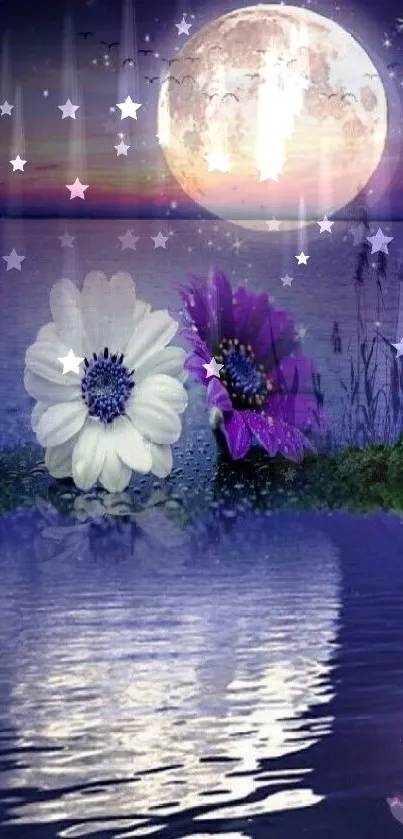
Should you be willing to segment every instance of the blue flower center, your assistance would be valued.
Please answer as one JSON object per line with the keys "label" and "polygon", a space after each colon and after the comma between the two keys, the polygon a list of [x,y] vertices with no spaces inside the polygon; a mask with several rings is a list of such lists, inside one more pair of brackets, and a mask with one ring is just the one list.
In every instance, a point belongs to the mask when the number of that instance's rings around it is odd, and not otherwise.
{"label": "blue flower center", "polygon": [[135,383],[133,379],[134,371],[129,371],[123,363],[124,355],[110,354],[106,346],[102,354],[98,355],[94,352],[91,359],[84,358],[85,372],[81,384],[82,397],[89,410],[89,415],[109,424],[116,418],[125,413],[125,407]]}
{"label": "blue flower center", "polygon": [[223,339],[220,344],[215,358],[218,364],[224,365],[220,371],[220,378],[228,393],[235,408],[242,409],[250,408],[257,409],[263,406],[269,393],[273,388],[271,383],[262,365],[257,363],[250,345],[246,346],[240,343],[238,339]]}

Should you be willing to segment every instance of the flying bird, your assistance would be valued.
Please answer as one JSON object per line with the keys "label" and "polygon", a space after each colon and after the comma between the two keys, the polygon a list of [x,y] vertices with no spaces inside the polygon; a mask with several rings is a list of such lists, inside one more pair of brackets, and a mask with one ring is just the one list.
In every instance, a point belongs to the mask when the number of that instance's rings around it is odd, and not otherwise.
{"label": "flying bird", "polygon": [[168,65],[170,68],[172,64],[176,62],[180,62],[178,58],[170,59],[165,58],[161,58],[161,60],[168,64]]}
{"label": "flying bird", "polygon": [[387,69],[393,69],[399,66],[400,66],[400,62],[393,62],[387,65]]}
{"label": "flying bird", "polygon": [[364,77],[372,79],[378,77],[378,73],[372,74],[366,73]]}
{"label": "flying bird", "polygon": [[193,81],[196,85],[196,81],[195,79],[192,75],[188,74],[188,75],[183,76],[182,80],[182,84],[186,79],[189,79]]}
{"label": "flying bird", "polygon": [[146,55],[155,53],[154,52],[154,51],[150,49],[140,49],[136,51],[140,54]]}
{"label": "flying bird", "polygon": [[260,74],[254,73],[246,73],[245,76],[251,78],[251,79],[256,78],[260,78]]}
{"label": "flying bird", "polygon": [[86,39],[94,34],[92,31],[84,31],[82,32],[81,32],[76,33],[80,36],[84,37],[84,39]]}
{"label": "flying bird", "polygon": [[108,51],[109,50],[114,46],[119,46],[120,44],[120,42],[112,42],[108,43],[104,41],[100,41],[100,45],[101,44],[107,47]]}
{"label": "flying bird", "polygon": [[217,93],[209,94],[205,92],[204,91],[202,95],[208,98],[209,100],[210,103],[214,97],[218,97],[219,94]]}
{"label": "flying bird", "polygon": [[123,68],[126,64],[130,64],[131,66],[135,65],[135,63],[134,59],[130,57],[126,57],[122,62],[122,66]]}
{"label": "flying bird", "polygon": [[222,97],[221,101],[224,101],[226,98],[231,97],[237,101],[238,102],[239,102],[239,98],[233,93],[229,92]]}
{"label": "flying bird", "polygon": [[163,81],[164,82],[169,81],[173,81],[180,85],[180,81],[175,77],[174,77],[171,75],[168,76],[167,75]]}
{"label": "flying bird", "polygon": [[209,52],[215,50],[215,49],[222,50],[222,47],[219,45],[213,45],[209,48]]}
{"label": "flying bird", "polygon": [[201,60],[200,57],[196,57],[188,56],[190,57],[185,57],[185,60],[192,61],[190,62],[199,61]]}
{"label": "flying bird", "polygon": [[343,100],[347,98],[348,97],[353,97],[357,102],[357,98],[354,93],[349,92],[346,92],[341,96],[341,100]]}
{"label": "flying bird", "polygon": [[324,96],[329,99],[332,98],[336,97],[340,94],[335,93],[329,94],[323,93],[325,92],[320,92],[320,94],[318,95]]}
{"label": "flying bird", "polygon": [[146,76],[143,77],[150,83],[153,83],[154,81],[159,79],[159,76],[150,77]]}

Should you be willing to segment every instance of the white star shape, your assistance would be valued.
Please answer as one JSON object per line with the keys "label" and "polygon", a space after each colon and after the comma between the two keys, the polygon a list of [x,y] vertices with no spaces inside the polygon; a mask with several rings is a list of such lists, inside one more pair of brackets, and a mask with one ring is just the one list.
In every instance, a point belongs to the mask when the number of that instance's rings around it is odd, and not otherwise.
{"label": "white star shape", "polygon": [[75,237],[70,235],[69,233],[65,232],[64,234],[58,237],[60,239],[61,245],[62,248],[67,247],[73,247],[73,244]]}
{"label": "white star shape", "polygon": [[8,256],[1,257],[6,261],[7,265],[7,271],[14,269],[21,271],[21,263],[25,260],[25,256],[21,256],[17,254],[16,250],[13,248],[11,252]]}
{"label": "white star shape", "polygon": [[58,360],[62,363],[63,367],[62,375],[63,375],[69,372],[80,373],[79,366],[85,359],[75,356],[74,351],[70,349],[66,357],[59,357]]}
{"label": "white star shape", "polygon": [[387,245],[392,241],[394,237],[389,237],[385,236],[379,227],[377,233],[373,236],[366,237],[369,242],[370,242],[372,247],[371,254],[381,251],[388,255],[388,250]]}
{"label": "white star shape", "polygon": [[130,248],[131,249],[136,250],[136,242],[138,241],[139,237],[133,235],[132,230],[128,230],[124,235],[117,237],[120,241],[122,246],[122,250]]}
{"label": "white star shape", "polygon": [[298,265],[302,264],[306,265],[307,264],[307,260],[310,258],[307,254],[306,256],[303,251],[302,251],[300,255],[296,255],[295,257],[298,261]]}
{"label": "white star shape", "polygon": [[293,278],[288,275],[288,273],[283,277],[281,277],[281,281],[284,287],[289,286],[290,288],[293,281]]}
{"label": "white star shape", "polygon": [[0,116],[6,115],[10,115],[11,117],[11,111],[14,107],[15,106],[9,104],[7,100],[0,106],[1,113]]}
{"label": "white star shape", "polygon": [[401,342],[395,343],[397,344],[392,343],[392,346],[396,349],[397,353],[396,358],[403,356],[403,338],[399,341]]}
{"label": "white star shape", "polygon": [[269,231],[279,231],[280,226],[281,222],[273,217],[272,218],[272,219],[266,221]]}
{"label": "white star shape", "polygon": [[328,217],[325,215],[321,221],[317,221],[318,226],[319,225],[320,229],[320,233],[327,232],[331,233],[331,228],[334,223],[334,222],[328,220]]}
{"label": "white star shape", "polygon": [[231,171],[231,167],[227,158],[227,157],[218,151],[214,151],[204,156],[208,164],[208,170],[209,172],[217,170],[223,173],[229,172]]}
{"label": "white star shape", "polygon": [[119,144],[114,146],[117,152],[117,156],[119,156],[123,155],[127,156],[127,152],[131,145],[125,144],[122,139]]}
{"label": "white star shape", "polygon": [[16,170],[24,171],[24,165],[25,165],[27,161],[26,160],[22,160],[19,154],[18,154],[14,160],[10,160],[9,162],[11,163],[13,167],[13,171],[18,171]]}
{"label": "white star shape", "polygon": [[154,249],[158,248],[159,247],[166,248],[166,244],[165,244],[169,237],[165,237],[162,233],[163,232],[159,232],[157,236],[154,237],[150,237],[153,239],[154,243]]}
{"label": "white star shape", "polygon": [[206,378],[216,377],[219,378],[219,374],[224,365],[219,365],[213,357],[210,362],[203,365],[203,367],[206,371]]}
{"label": "white star shape", "polygon": [[179,24],[175,24],[175,26],[178,30],[178,35],[184,34],[184,35],[188,36],[189,34],[189,29],[191,28],[192,24],[186,22],[184,14],[181,21]]}
{"label": "white star shape", "polygon": [[117,107],[121,110],[121,120],[126,119],[124,118],[131,117],[137,120],[137,111],[142,105],[138,103],[134,103],[130,96],[127,96],[124,102],[121,103],[117,103]]}
{"label": "white star shape", "polygon": [[70,190],[71,194],[70,196],[70,200],[77,198],[85,199],[84,191],[88,188],[89,185],[83,185],[77,177],[74,183],[66,186],[66,188]]}
{"label": "white star shape", "polygon": [[64,105],[57,106],[62,112],[62,119],[69,118],[76,119],[76,110],[81,106],[73,105],[70,99],[68,99]]}

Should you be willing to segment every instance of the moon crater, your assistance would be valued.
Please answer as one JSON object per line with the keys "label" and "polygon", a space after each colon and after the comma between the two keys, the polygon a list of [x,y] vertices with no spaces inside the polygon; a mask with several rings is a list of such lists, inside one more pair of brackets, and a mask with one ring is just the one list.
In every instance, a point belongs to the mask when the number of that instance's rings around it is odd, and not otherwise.
{"label": "moon crater", "polygon": [[214,215],[232,220],[246,227],[257,227],[259,219],[273,217],[298,221],[298,208],[302,197],[308,219],[330,215],[348,204],[373,174],[381,159],[387,135],[387,103],[383,84],[371,59],[360,44],[337,23],[310,10],[293,6],[265,5],[236,10],[212,21],[188,39],[177,57],[175,75],[181,85],[169,80],[162,84],[158,106],[158,134],[163,137],[162,147],[169,168],[184,191]]}

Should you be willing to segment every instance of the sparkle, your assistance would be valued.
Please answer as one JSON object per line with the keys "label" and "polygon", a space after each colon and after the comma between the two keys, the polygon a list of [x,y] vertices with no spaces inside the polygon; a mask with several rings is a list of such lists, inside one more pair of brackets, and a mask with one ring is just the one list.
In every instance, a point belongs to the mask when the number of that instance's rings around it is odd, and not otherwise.
{"label": "sparkle", "polygon": [[300,254],[295,256],[298,262],[298,265],[302,264],[306,265],[307,264],[307,260],[310,258],[307,254],[306,256],[303,251]]}
{"label": "sparkle", "polygon": [[235,408],[242,409],[252,408],[257,409],[263,406],[266,401],[268,394],[272,389],[272,385],[262,365],[257,363],[251,346],[242,344],[236,339],[222,339],[215,356],[215,361],[220,368],[220,379],[227,391]]}
{"label": "sparkle", "polygon": [[181,21],[179,24],[175,24],[175,26],[178,30],[178,35],[184,34],[184,35],[188,36],[189,34],[189,29],[191,28],[192,24],[186,22],[185,16],[184,14]]}
{"label": "sparkle", "polygon": [[318,226],[319,225],[320,229],[320,233],[327,232],[331,233],[331,228],[334,223],[334,222],[328,220],[328,217],[325,215],[321,221],[317,221]]}
{"label": "sparkle", "polygon": [[206,378],[216,377],[219,378],[220,370],[224,368],[222,364],[218,364],[214,357],[210,362],[202,365],[206,372]]}
{"label": "sparkle", "polygon": [[7,264],[6,272],[7,271],[14,269],[21,271],[21,263],[25,260],[25,256],[20,255],[19,256],[14,247],[10,254],[2,257]]}
{"label": "sparkle", "polygon": [[84,359],[74,355],[74,350],[70,349],[66,357],[58,357],[58,361],[60,361],[63,366],[62,374],[64,375],[69,372],[80,373],[79,365],[84,361]]}
{"label": "sparkle", "polygon": [[14,107],[16,107],[10,104],[9,104],[7,100],[0,106],[1,113],[0,116],[7,115],[11,116],[11,112]]}
{"label": "sparkle", "polygon": [[283,277],[281,277],[281,281],[284,287],[289,286],[290,288],[293,281],[293,278],[287,274]]}
{"label": "sparkle", "polygon": [[84,193],[87,188],[88,190],[88,185],[83,185],[77,177],[74,183],[66,186],[66,188],[70,190],[70,200],[76,198],[80,198],[85,200],[85,196]]}
{"label": "sparkle", "polygon": [[394,237],[389,237],[385,236],[379,227],[377,233],[373,236],[366,237],[369,242],[370,242],[372,247],[371,254],[381,251],[386,254],[388,254],[388,244],[392,241]]}
{"label": "sparkle", "polygon": [[13,167],[13,171],[24,171],[24,167],[27,161],[22,159],[21,158],[19,154],[18,154],[14,160],[10,160],[9,162],[11,163]]}
{"label": "sparkle", "polygon": [[84,358],[85,372],[81,384],[82,397],[89,410],[90,416],[101,421],[106,424],[110,424],[115,419],[125,413],[125,407],[135,383],[133,379],[134,371],[129,372],[124,363],[124,355],[110,354],[108,348],[104,347],[103,354],[98,355],[94,352],[91,359]]}
{"label": "sparkle", "polygon": [[121,110],[121,120],[130,117],[137,120],[137,111],[141,106],[141,104],[133,102],[130,96],[127,96],[124,102],[120,103],[117,103],[117,107]]}
{"label": "sparkle", "polygon": [[68,99],[64,105],[57,106],[62,112],[62,119],[69,118],[76,119],[76,110],[78,110],[79,106],[73,105],[70,99]]}
{"label": "sparkle", "polygon": [[281,221],[276,219],[275,217],[271,217],[273,218],[269,220],[266,220],[266,223],[270,232],[275,231],[279,231],[280,227]]}

